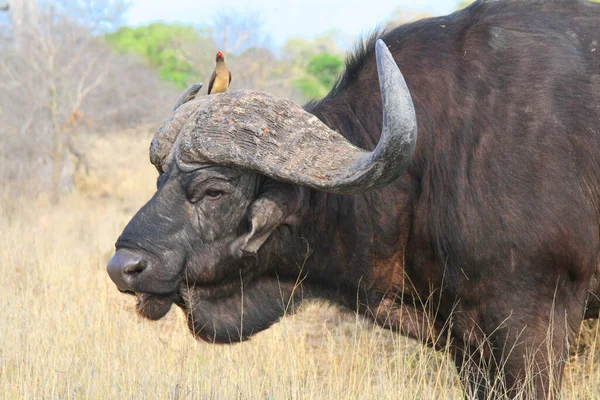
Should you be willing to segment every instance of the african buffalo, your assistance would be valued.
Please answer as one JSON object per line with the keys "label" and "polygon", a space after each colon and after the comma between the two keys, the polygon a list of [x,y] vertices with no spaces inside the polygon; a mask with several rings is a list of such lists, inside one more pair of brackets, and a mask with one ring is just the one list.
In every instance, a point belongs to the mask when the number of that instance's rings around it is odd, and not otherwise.
{"label": "african buffalo", "polygon": [[363,42],[347,61],[345,71],[328,95],[301,108],[289,101],[256,91],[232,91],[183,102],[162,124],[151,143],[150,158],[160,174],[155,195],[131,220],[116,243],[116,252],[108,264],[109,275],[121,291],[138,294],[138,312],[151,320],[163,317],[174,303],[184,310],[194,336],[221,344],[243,340],[275,323],[285,312],[293,312],[303,299],[321,298],[366,315],[381,324],[439,348],[450,348],[469,396],[516,396],[526,381],[531,385],[529,395],[540,399],[558,391],[568,348],[584,318],[598,318],[600,302],[600,6],[578,0],[479,2],[449,16],[424,20],[382,32]]}

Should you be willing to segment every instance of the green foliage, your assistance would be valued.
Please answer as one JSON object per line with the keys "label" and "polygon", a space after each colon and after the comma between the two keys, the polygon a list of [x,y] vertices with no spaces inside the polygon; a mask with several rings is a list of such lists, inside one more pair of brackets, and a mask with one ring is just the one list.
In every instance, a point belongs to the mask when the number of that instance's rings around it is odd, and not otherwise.
{"label": "green foliage", "polygon": [[301,91],[302,95],[307,99],[323,97],[327,92],[327,91],[313,76],[307,75],[292,80],[292,84]]}
{"label": "green foliage", "polygon": [[304,75],[298,78],[293,81],[294,86],[298,88],[306,98],[322,97],[331,89],[341,72],[344,64],[343,60],[339,55],[323,52],[312,57],[309,61]]}
{"label": "green foliage", "polygon": [[342,70],[344,63],[341,57],[337,55],[326,53],[321,53],[311,58],[307,67],[307,72],[316,78],[320,84],[327,88],[331,88]]}
{"label": "green foliage", "polygon": [[322,52],[334,54],[339,53],[338,42],[344,41],[342,34],[337,31],[333,30],[316,37],[312,40],[308,40],[304,38],[292,37],[286,41],[282,48],[283,52],[283,59],[287,62],[293,65],[305,68],[309,60],[314,56]]}
{"label": "green foliage", "polygon": [[466,7],[475,1],[473,0],[460,0],[457,5],[456,8],[458,10],[462,9]]}
{"label": "green foliage", "polygon": [[[163,80],[172,83],[179,88],[185,88],[192,82],[197,81],[199,77],[208,79],[214,66],[215,32],[210,30],[200,31],[191,26],[160,23],[153,23],[145,26],[120,28],[117,32],[105,35],[106,40],[117,53],[139,55],[150,67],[155,69]],[[312,40],[292,38],[282,47],[283,55],[279,59],[270,52],[256,52],[262,48],[257,47],[253,57],[247,57],[245,51],[240,54],[227,54],[229,65],[234,74],[235,85],[256,87],[264,84],[255,80],[257,75],[264,79],[274,79],[273,72],[276,77],[283,78],[299,91],[302,98],[297,101],[324,96],[332,87],[343,68],[343,61],[336,43],[342,39],[337,31],[331,31]],[[249,80],[248,74],[253,74],[254,78]]]}
{"label": "green foliage", "polygon": [[183,89],[194,77],[195,68],[185,59],[181,55],[179,47],[173,44],[199,40],[199,34],[192,26],[158,23],[153,23],[149,25],[134,28],[124,27],[113,33],[105,36],[108,43],[119,53],[131,53],[139,55],[147,62],[149,66],[157,69],[160,77],[164,80],[172,83]]}

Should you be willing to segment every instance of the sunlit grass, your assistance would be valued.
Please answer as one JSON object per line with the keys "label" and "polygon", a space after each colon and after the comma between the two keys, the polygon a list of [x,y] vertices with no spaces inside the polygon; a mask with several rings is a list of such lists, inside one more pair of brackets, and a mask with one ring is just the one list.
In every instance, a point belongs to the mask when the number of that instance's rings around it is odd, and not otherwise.
{"label": "sunlit grass", "polygon": [[[117,236],[133,214],[153,192],[156,173],[147,160],[147,134],[113,135],[95,142],[96,153],[91,159],[95,174],[78,182],[85,191],[66,196],[58,207],[52,206],[43,197],[19,198],[1,194],[0,212],[0,399],[72,399],[188,399],[461,399],[462,393],[457,374],[447,354],[437,352],[348,314],[342,315],[334,308],[313,304],[246,343],[229,346],[217,346],[195,341],[188,332],[182,312],[174,308],[162,321],[152,322],[139,318],[134,311],[134,298],[118,293],[104,270]],[[600,398],[600,375],[597,349],[576,358],[567,366],[563,390],[566,399]],[[592,323],[586,332],[588,347],[597,348],[597,325]]]}

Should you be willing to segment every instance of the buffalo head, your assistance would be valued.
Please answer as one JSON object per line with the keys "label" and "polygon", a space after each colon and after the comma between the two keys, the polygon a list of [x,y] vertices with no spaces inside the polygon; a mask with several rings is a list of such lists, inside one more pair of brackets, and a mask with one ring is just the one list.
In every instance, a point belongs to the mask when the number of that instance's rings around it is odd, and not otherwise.
{"label": "buffalo head", "polygon": [[416,144],[416,119],[411,97],[403,78],[388,49],[380,39],[375,46],[383,109],[383,128],[379,145],[371,152],[357,148],[314,116],[292,102],[255,91],[235,91],[183,101],[163,123],[151,143],[150,158],[160,173],[155,195],[130,221],[116,243],[116,252],[108,264],[108,273],[121,291],[138,294],[138,312],[149,319],[158,319],[165,315],[174,303],[187,313],[190,328],[197,337],[216,342],[230,342],[243,339],[269,326],[280,318],[288,306],[312,291],[297,282],[299,267],[306,249],[299,226],[310,213],[305,213],[304,194],[310,189],[340,194],[352,194],[383,187],[402,175],[410,163]]}

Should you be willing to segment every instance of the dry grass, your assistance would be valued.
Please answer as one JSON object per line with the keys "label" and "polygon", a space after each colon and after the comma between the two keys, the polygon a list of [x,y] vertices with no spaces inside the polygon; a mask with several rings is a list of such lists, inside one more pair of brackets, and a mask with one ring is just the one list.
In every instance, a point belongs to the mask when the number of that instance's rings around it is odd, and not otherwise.
{"label": "dry grass", "polygon": [[[231,399],[457,399],[462,397],[457,375],[446,354],[434,352],[414,342],[327,307],[310,305],[296,316],[290,317],[247,343],[230,346],[215,346],[194,341],[188,332],[181,311],[174,309],[160,322],[144,321],[135,314],[133,298],[119,294],[105,273],[105,264],[113,249],[113,243],[128,220],[153,192],[156,173],[147,160],[148,132],[114,134],[94,141],[95,156],[91,158],[94,174],[78,181],[83,193],[67,196],[58,207],[50,207],[43,196],[17,200],[3,195],[0,210],[0,399],[73,399],[181,399],[186,398]],[[600,372],[597,366],[598,347],[586,352],[568,366],[563,388],[566,399],[600,398]],[[596,324],[586,331],[588,344],[596,343]]]}

